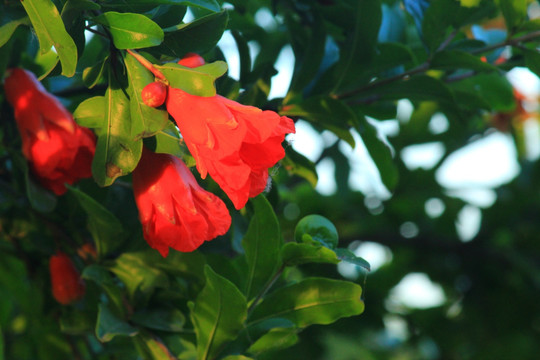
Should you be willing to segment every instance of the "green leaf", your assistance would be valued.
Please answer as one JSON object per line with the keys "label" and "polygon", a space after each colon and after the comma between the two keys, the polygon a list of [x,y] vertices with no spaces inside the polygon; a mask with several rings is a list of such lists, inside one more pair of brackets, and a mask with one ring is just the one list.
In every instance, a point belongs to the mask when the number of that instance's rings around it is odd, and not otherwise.
{"label": "green leaf", "polygon": [[143,65],[132,56],[129,55],[124,58],[129,84],[128,92],[130,96],[131,132],[131,138],[136,139],[143,137],[148,137],[153,135],[164,128],[168,123],[168,113],[163,109],[155,108],[145,105],[142,99],[142,89],[148,84],[154,81],[154,77],[151,72],[146,69]]}
{"label": "green leaf", "polygon": [[135,336],[138,332],[138,330],[119,318],[114,314],[110,310],[104,303],[100,303],[98,309],[98,314],[96,326],[96,335],[98,339],[102,342],[106,342],[111,341],[114,337],[119,336]]}
{"label": "green leaf", "polygon": [[94,199],[81,191],[71,186],[67,187],[76,198],[81,206],[87,214],[87,226],[94,239],[99,257],[105,256],[117,247],[120,242],[121,236],[123,232],[122,226],[119,220],[109,211]]}
{"label": "green leaf", "polygon": [[30,21],[28,17],[24,17],[16,20],[13,20],[5,24],[0,27],[0,47],[1,47],[7,43],[19,25],[29,25]]}
{"label": "green leaf", "polygon": [[221,12],[207,15],[186,24],[182,24],[172,27],[164,29],[165,33],[164,41],[159,50],[165,54],[176,57],[183,57],[186,53],[191,52],[203,54],[213,49],[221,38],[228,22],[228,14],[225,10]]}
{"label": "green leaf", "polygon": [[279,263],[278,259],[281,245],[281,239],[279,223],[271,205],[263,195],[259,195],[251,200],[255,213],[251,220],[247,231],[242,241],[242,246],[245,252],[248,269],[246,276],[247,278],[245,293],[249,300],[261,290],[274,274]]}
{"label": "green leaf", "polygon": [[131,136],[131,130],[132,126],[131,121],[129,100],[122,89],[115,84],[110,76],[112,82],[106,92],[104,101],[105,105],[105,112],[100,125],[96,133],[98,137],[94,159],[92,165],[92,170],[95,181],[101,186],[108,186],[112,184],[117,177],[129,174],[137,165],[142,153],[142,139],[134,140]]}
{"label": "green leaf", "polygon": [[469,69],[482,72],[485,71],[494,71],[498,68],[484,61],[479,58],[464,51],[456,50],[446,50],[435,53],[429,67],[436,69],[450,70],[465,69]]}
{"label": "green leaf", "polygon": [[492,111],[512,111],[515,107],[514,95],[512,86],[505,76],[497,73],[483,73],[451,84],[451,87],[459,91],[466,91],[470,92],[472,89],[488,103]]}
{"label": "green leaf", "polygon": [[297,116],[321,126],[335,133],[341,139],[347,142],[354,148],[356,143],[350,132],[350,126],[355,123],[356,116],[347,105],[345,105],[342,101],[327,97],[311,97],[298,104],[288,104],[281,109],[280,114],[287,116]]}
{"label": "green leaf", "polygon": [[253,358],[244,356],[245,355],[229,355],[222,359],[223,360],[254,360]]}
{"label": "green leaf", "polygon": [[194,302],[188,303],[191,310],[191,319],[194,326],[197,342],[197,346],[198,360],[204,360],[213,359],[224,344],[236,338],[239,333],[243,328],[247,315],[247,304],[246,299],[236,286],[226,279],[217,274],[208,266],[205,266],[205,273],[207,281],[205,286],[199,294]]}
{"label": "green leaf", "polygon": [[340,261],[334,251],[324,246],[310,243],[300,243],[291,242],[284,244],[281,250],[281,257],[282,261],[285,266],[294,266],[309,263],[325,263],[336,264]]}
{"label": "green leaf", "polygon": [[111,33],[115,47],[119,49],[136,49],[156,46],[162,43],[164,39],[164,34],[162,29],[154,22],[142,14],[130,13],[107,12],[93,19],[97,22],[108,27]]}
{"label": "green leaf", "polygon": [[101,128],[103,121],[105,117],[106,110],[106,106],[105,97],[101,96],[97,96],[95,97],[89,98],[80,103],[76,109],[73,114],[75,121],[80,125],[86,127],[95,129],[96,134],[102,134],[103,132]]}
{"label": "green leaf", "polygon": [[41,53],[48,52],[54,46],[62,65],[62,75],[69,77],[74,76],[77,63],[77,48],[73,40],[66,30],[57,8],[51,0],[25,0],[20,2],[24,7],[28,15],[39,40]]}
{"label": "green leaf", "polygon": [[294,237],[297,242],[302,243],[318,243],[330,249],[335,249],[338,243],[339,239],[337,230],[331,221],[320,215],[314,215],[316,214],[306,216],[299,221],[295,229]]}
{"label": "green leaf", "polygon": [[526,64],[529,69],[538,76],[540,77],[540,53],[534,50],[528,50],[523,49]]}
{"label": "green leaf", "polygon": [[108,62],[109,57],[107,55],[104,60],[100,61],[93,66],[89,67],[83,70],[82,79],[85,85],[89,88],[93,88],[101,79],[103,77],[104,71]]}
{"label": "green leaf", "polygon": [[[155,152],[169,154],[182,158],[187,155],[187,148],[184,143],[183,143],[179,132],[175,125],[171,122],[169,122],[164,129],[158,132],[155,136],[156,141],[156,145]],[[195,163],[188,165],[188,168],[196,164]]]}
{"label": "green leaf", "polygon": [[57,202],[57,198],[49,191],[38,185],[31,176],[26,162],[24,164],[24,169],[26,188],[26,193],[31,206],[36,210],[43,213],[48,213],[54,210],[56,206]]}
{"label": "green leaf", "polygon": [[507,28],[512,31],[523,23],[527,18],[527,0],[497,0],[497,3],[502,13],[506,23]]}
{"label": "green leaf", "polygon": [[179,310],[172,308],[160,308],[156,309],[144,309],[133,314],[130,319],[133,323],[151,329],[172,332],[180,332],[184,330],[185,316]]}
{"label": "green leaf", "polygon": [[343,249],[339,248],[335,250],[337,256],[338,256],[339,260],[343,261],[359,266],[368,271],[370,271],[370,264],[364,259],[355,255],[354,253],[347,249]]}
{"label": "green leaf", "polygon": [[375,53],[375,47],[377,43],[377,38],[382,19],[382,8],[380,0],[372,0],[370,1],[357,1],[354,9],[355,13],[354,22],[354,27],[347,36],[347,39],[343,42],[346,46],[341,51],[342,55],[339,62],[336,67],[338,72],[333,92],[337,91],[341,87],[348,84],[357,77],[350,75],[356,72],[362,72],[362,65],[366,65],[370,63]]}
{"label": "green leaf", "polygon": [[0,327],[0,360],[5,360],[4,351],[4,338],[1,326]]}
{"label": "green leaf", "polygon": [[136,337],[132,338],[135,346],[140,357],[144,360],[169,360],[173,359],[172,355],[164,344],[155,337],[148,334],[139,333]]}
{"label": "green leaf", "polygon": [[162,65],[156,65],[155,67],[162,72],[169,82],[171,87],[181,89],[193,95],[209,97],[216,95],[214,81],[221,76],[227,71],[227,64],[222,61],[216,61],[216,62],[208,64],[195,68],[188,68],[175,63],[169,63]]}
{"label": "green leaf", "polygon": [[441,81],[430,76],[424,75],[420,75],[409,78],[409,79],[378,87],[376,91],[379,96],[384,99],[388,99],[397,100],[406,98],[412,101],[435,101],[452,106],[455,103],[453,95],[447,86]]}
{"label": "green leaf", "polygon": [[309,278],[296,283],[279,289],[270,294],[255,308],[250,319],[250,323],[259,322],[271,318],[285,318],[290,320],[299,327],[304,327],[314,324],[330,324],[341,318],[361,314],[364,309],[364,304],[361,299],[362,289],[359,285],[350,282],[323,278]]}
{"label": "green leaf", "polygon": [[394,190],[397,185],[399,178],[399,172],[393,158],[391,148],[379,137],[378,130],[369,122],[365,116],[359,116],[358,119],[357,130],[361,137],[367,149],[370,156],[374,162],[378,169],[383,183],[387,188],[390,191]]}
{"label": "green leaf", "polygon": [[127,4],[132,11],[143,9],[147,9],[149,6],[154,7],[160,5],[184,5],[197,7],[203,9],[209,10],[214,12],[218,12],[222,9],[219,4],[216,0],[130,0],[127,2],[124,0],[114,0],[106,2],[107,7],[112,8],[118,8],[116,7],[124,8]]}
{"label": "green leaf", "polygon": [[164,272],[147,264],[139,253],[122,253],[113,263],[109,268],[126,286],[129,295],[133,302],[140,302],[144,304],[158,287],[165,288],[169,286],[168,277]]}
{"label": "green leaf", "polygon": [[114,306],[115,311],[120,314],[125,315],[126,311],[124,301],[122,290],[109,271],[104,266],[93,264],[84,269],[81,275],[84,279],[92,281],[101,287],[105,292],[110,300],[109,304]]}
{"label": "green leaf", "polygon": [[279,350],[287,348],[292,346],[297,343],[299,339],[297,333],[298,330],[293,328],[274,328],[264,335],[255,341],[247,350],[247,352],[256,356],[265,352]]}
{"label": "green leaf", "polygon": [[285,148],[286,154],[285,158],[281,162],[282,166],[290,173],[300,176],[307,180],[311,185],[311,186],[315,188],[318,181],[318,177],[314,163],[309,160],[308,158],[297,152],[292,149],[292,147]]}

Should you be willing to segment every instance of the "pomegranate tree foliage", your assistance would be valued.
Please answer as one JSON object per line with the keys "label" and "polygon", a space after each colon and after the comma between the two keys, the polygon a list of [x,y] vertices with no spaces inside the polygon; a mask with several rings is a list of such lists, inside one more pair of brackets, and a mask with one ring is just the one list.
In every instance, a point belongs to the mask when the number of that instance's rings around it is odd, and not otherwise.
{"label": "pomegranate tree foliage", "polygon": [[[540,75],[540,22],[527,12],[538,2],[527,0],[340,0],[262,0],[252,1],[188,0],[54,0],[5,1],[0,4],[0,75],[17,66],[35,72],[48,91],[61,98],[81,126],[92,128],[98,139],[92,167],[93,177],[69,186],[66,195],[56,196],[39,186],[22,155],[20,138],[5,93],[1,92],[0,253],[0,359],[360,359],[387,359],[398,355],[405,359],[532,359],[540,336],[537,223],[538,165],[525,158],[523,118],[537,119],[524,108],[505,75],[519,65]],[[333,132],[337,139],[326,145],[318,161],[331,158],[336,166],[337,193],[324,197],[313,190],[318,178],[313,163],[286,144],[286,156],[271,172],[273,185],[238,212],[227,199],[233,223],[228,233],[189,253],[173,251],[164,258],[144,241],[132,193],[130,174],[138,164],[143,146],[180,157],[189,167],[196,165],[164,109],[143,106],[141,91],[155,76],[126,50],[135,51],[164,75],[170,85],[195,95],[210,96],[217,94],[310,123],[317,132]],[[467,202],[450,194],[435,181],[435,168],[407,169],[399,155],[406,146],[436,141],[445,146],[443,159],[472,139],[494,131],[494,127],[513,136],[523,170],[515,181],[499,189],[496,203],[483,211],[482,227],[472,242],[460,242],[454,222]],[[441,306],[423,310],[384,306],[390,289],[408,272],[423,272],[442,285],[447,299]],[[391,196],[382,202],[348,187],[351,165],[337,145],[360,146],[350,130],[358,131]],[[84,298],[64,306],[53,300],[48,259],[59,251],[69,254],[86,285]],[[354,240],[371,240],[390,247],[394,260],[365,279],[369,264],[347,249]],[[286,45],[295,53],[293,78],[284,98],[268,100],[276,58]],[[407,99],[415,106],[410,120],[401,123],[398,135],[382,140],[373,122],[396,118],[397,100]],[[225,30],[233,34],[240,63],[239,81],[228,76],[224,54],[217,45]],[[392,338],[382,329],[389,315],[404,321],[410,329],[405,337]],[[203,55],[207,64],[193,69],[176,65],[178,59],[191,52]],[[438,218],[427,217],[423,204],[431,198],[441,199],[446,209]],[[358,280],[347,280],[335,270],[340,261],[358,266]],[[439,112],[448,118],[448,130],[432,133],[428,121]],[[416,224],[419,233],[404,239],[399,227],[408,220]],[[262,9],[274,17],[274,26],[262,26],[256,19]],[[218,186],[209,178],[199,183],[226,200]]]}

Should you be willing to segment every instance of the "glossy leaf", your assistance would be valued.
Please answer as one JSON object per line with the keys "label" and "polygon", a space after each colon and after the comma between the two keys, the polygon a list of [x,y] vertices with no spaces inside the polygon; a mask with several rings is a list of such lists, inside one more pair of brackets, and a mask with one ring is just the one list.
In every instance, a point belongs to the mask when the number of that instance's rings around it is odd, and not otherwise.
{"label": "glossy leaf", "polygon": [[106,12],[93,20],[108,27],[111,33],[115,47],[119,49],[136,49],[150,47],[160,45],[164,38],[164,34],[162,29],[154,22],[142,14],[130,13]]}
{"label": "glossy leaf", "polygon": [[103,133],[102,124],[105,117],[106,111],[106,106],[105,97],[101,96],[95,96],[97,97],[92,97],[85,100],[81,103],[79,105],[73,113],[74,119],[78,124],[85,127],[92,128],[98,135]]}
{"label": "glossy leaf", "polygon": [[245,252],[248,269],[246,276],[247,281],[245,292],[247,298],[250,299],[258,293],[270,279],[275,272],[278,265],[278,260],[281,243],[280,227],[276,216],[269,202],[262,194],[251,200],[255,213],[251,220],[247,231],[242,241],[242,246]]}
{"label": "glossy leaf", "polygon": [[340,261],[333,250],[321,245],[306,243],[300,243],[291,242],[284,244],[281,250],[281,257],[282,261],[285,266],[294,266],[309,263],[327,263],[336,264]]}
{"label": "glossy leaf", "polygon": [[185,24],[181,24],[177,26],[164,29],[165,33],[163,44],[159,49],[164,53],[171,56],[179,57],[183,57],[186,53],[191,52],[203,54],[215,47],[217,43],[221,38],[228,22],[228,13],[224,11],[204,16],[189,23]]}
{"label": "glossy leaf", "polygon": [[133,301],[139,301],[144,304],[152,294],[157,287],[166,288],[169,284],[168,278],[164,272],[156,268],[149,266],[138,253],[124,253],[119,256],[109,268],[125,285],[129,295]]}
{"label": "glossy leaf", "polygon": [[130,135],[132,139],[138,139],[144,137],[148,137],[153,135],[164,128],[168,123],[168,115],[167,111],[161,108],[155,108],[145,105],[141,97],[142,90],[146,85],[154,81],[154,76],[132,56],[128,55],[124,59],[127,72],[127,76],[129,84],[128,93],[130,97],[131,133]]}
{"label": "glossy leaf", "polygon": [[253,358],[242,355],[231,355],[224,357],[223,360],[254,360]]}
{"label": "glossy leaf", "polygon": [[0,47],[4,46],[10,39],[13,34],[19,25],[29,25],[30,23],[30,19],[26,17],[15,20],[13,20],[1,26],[0,27]]}
{"label": "glossy leaf", "polygon": [[96,326],[96,335],[98,339],[102,342],[106,342],[110,341],[117,336],[134,336],[138,333],[137,329],[130,325],[125,321],[119,318],[108,308],[106,304],[100,302],[98,310],[98,314]]}
{"label": "glossy leaf", "polygon": [[108,63],[108,55],[104,60],[100,61],[93,66],[85,68],[83,72],[82,79],[85,85],[89,88],[93,88],[102,78],[105,70]]}
{"label": "glossy leaf", "polygon": [[224,74],[227,70],[227,63],[219,61],[194,68],[188,68],[175,63],[169,63],[162,65],[156,65],[156,68],[161,71],[170,83],[171,87],[181,89],[193,95],[210,97],[216,94],[214,83],[216,79]]}
{"label": "glossy leaf", "polygon": [[296,241],[300,243],[313,243],[320,244],[330,249],[334,249],[337,246],[339,239],[338,233],[336,228],[332,222],[326,218],[320,215],[308,215],[301,219],[296,226],[294,236]]}
{"label": "glossy leaf", "polygon": [[190,303],[191,317],[197,339],[197,346],[198,360],[206,360],[215,358],[218,352],[224,344],[231,340],[235,339],[244,326],[244,322],[247,316],[247,304],[246,299],[234,284],[217,274],[209,267],[209,266],[205,267],[206,284],[193,303]]}
{"label": "glossy leaf", "polygon": [[297,343],[299,339],[297,333],[298,330],[290,328],[274,328],[255,341],[247,350],[248,353],[255,355],[270,351],[274,351],[287,348]]}
{"label": "glossy leaf", "polygon": [[77,48],[73,40],[66,30],[57,8],[51,0],[26,0],[21,2],[25,9],[28,15],[39,40],[41,53],[47,52],[54,46],[62,65],[62,75],[70,77],[75,74],[78,56],[77,55]]}
{"label": "glossy leaf", "polygon": [[355,255],[354,253],[347,249],[343,249],[339,248],[335,250],[335,251],[340,261],[344,261],[358,266],[362,267],[364,270],[369,271],[371,270],[370,265],[366,260],[362,258]]}
{"label": "glossy leaf", "polygon": [[105,114],[97,131],[98,137],[95,155],[92,165],[92,171],[95,181],[101,186],[108,186],[112,184],[116,178],[130,173],[137,165],[142,152],[142,140],[134,140],[131,136],[131,121],[129,100],[122,89],[114,84],[107,89],[104,100],[105,108]]}
{"label": "glossy leaf", "polygon": [[348,143],[354,148],[355,142],[349,130],[350,126],[355,123],[355,114],[341,101],[327,97],[314,97],[305,100],[298,104],[288,104],[281,109],[280,114],[287,116],[296,116],[310,121],[323,127],[335,133],[340,138]]}
{"label": "glossy leaf", "polygon": [[94,239],[96,245],[97,251],[100,256],[104,256],[116,248],[119,243],[123,232],[122,225],[116,217],[92,197],[73,187],[68,186],[68,188],[72,194],[76,197],[80,205],[85,211],[87,214],[87,226]]}
{"label": "glossy leaf", "polygon": [[350,282],[323,278],[307,278],[297,283],[278,289],[265,297],[262,303],[257,306],[249,319],[250,324],[272,318],[287,318],[301,328],[314,324],[330,324],[341,318],[361,314],[364,309],[364,304],[361,299],[362,289],[359,285]]}

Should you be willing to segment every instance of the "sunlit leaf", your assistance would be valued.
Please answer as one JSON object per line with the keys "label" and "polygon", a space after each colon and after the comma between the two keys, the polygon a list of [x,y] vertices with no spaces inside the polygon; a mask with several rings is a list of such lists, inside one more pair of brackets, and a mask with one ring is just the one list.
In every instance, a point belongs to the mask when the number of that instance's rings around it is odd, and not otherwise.
{"label": "sunlit leaf", "polygon": [[125,285],[131,299],[145,303],[157,287],[165,288],[170,284],[165,273],[158,269],[150,266],[144,260],[138,253],[124,253],[116,259],[109,268]]}
{"label": "sunlit leaf", "polygon": [[291,242],[284,244],[281,250],[281,258],[284,265],[289,266],[294,266],[309,263],[329,263],[336,264],[340,261],[334,251],[324,246],[308,243],[300,243]]}
{"label": "sunlit leaf", "polygon": [[100,125],[97,131],[98,137],[94,159],[92,165],[92,172],[95,180],[101,186],[108,186],[112,184],[116,178],[130,173],[137,165],[142,152],[142,139],[136,140],[131,137],[131,121],[129,100],[123,90],[113,83],[109,87],[106,92],[104,100],[105,106],[105,112]]}
{"label": "sunlit leaf", "polygon": [[11,21],[1,26],[0,27],[0,47],[1,47],[7,43],[19,25],[29,25],[30,21],[28,17],[24,17],[16,20]]}
{"label": "sunlit leaf", "polygon": [[194,68],[188,68],[175,63],[169,63],[162,65],[156,65],[156,68],[161,71],[170,83],[171,87],[181,89],[193,95],[210,97],[216,94],[214,83],[217,77],[219,77],[227,71],[227,63],[219,61]]}
{"label": "sunlit leaf", "polygon": [[69,77],[74,76],[77,63],[77,48],[73,40],[66,30],[57,8],[51,0],[26,0],[21,2],[25,9],[35,30],[39,40],[41,52],[44,53],[50,50],[54,46],[62,64],[62,75]]}
{"label": "sunlit leaf", "polygon": [[256,307],[249,319],[250,323],[259,322],[271,318],[285,318],[290,320],[299,327],[304,327],[314,324],[329,324],[341,318],[361,314],[364,309],[364,304],[361,299],[362,289],[359,285],[350,282],[323,278],[308,278],[299,282],[276,290],[264,298],[263,302]]}
{"label": "sunlit leaf", "polygon": [[166,110],[148,106],[143,102],[141,93],[143,88],[148,84],[154,81],[154,76],[132,56],[126,56],[124,60],[125,62],[129,84],[128,92],[130,96],[131,134],[132,139],[138,139],[142,137],[148,137],[153,135],[164,128],[168,123],[168,114]]}
{"label": "sunlit leaf", "polygon": [[284,328],[274,328],[255,341],[246,351],[251,354],[256,355],[269,351],[273,351],[287,348],[297,343],[299,339],[297,333],[298,329]]}
{"label": "sunlit leaf", "polygon": [[108,27],[111,33],[115,47],[119,49],[134,49],[150,47],[160,45],[164,38],[164,34],[162,29],[154,22],[142,14],[130,13],[106,12],[93,20]]}

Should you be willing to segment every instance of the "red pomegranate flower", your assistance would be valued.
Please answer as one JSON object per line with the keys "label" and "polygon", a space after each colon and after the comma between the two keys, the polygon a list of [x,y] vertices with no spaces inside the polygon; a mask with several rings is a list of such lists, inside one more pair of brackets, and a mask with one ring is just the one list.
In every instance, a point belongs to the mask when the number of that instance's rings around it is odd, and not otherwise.
{"label": "red pomegranate flower", "polygon": [[85,293],[85,284],[78,271],[69,257],[65,253],[58,251],[56,255],[51,256],[49,263],[52,291],[53,297],[61,304],[65,305],[70,304],[82,298]]}
{"label": "red pomegranate flower", "polygon": [[17,68],[8,70],[4,86],[6,97],[9,103],[13,106],[15,119],[22,139],[22,152],[29,162],[31,170],[37,177],[42,185],[58,195],[66,193],[65,183],[72,184],[83,178],[91,177],[91,165],[95,150],[95,136],[90,130],[76,124],[72,116],[55,97],[48,93],[32,73],[24,69]]}
{"label": "red pomegranate flower", "polygon": [[216,196],[201,188],[188,168],[180,159],[168,154],[158,154],[144,149],[141,159],[133,174],[133,189],[137,206],[139,210],[139,217],[143,227],[144,237],[151,247],[158,250],[164,258],[168,255],[169,247],[184,252],[189,252],[198,248],[204,241],[208,241],[226,233],[231,223],[231,217],[223,201]]}
{"label": "red pomegranate flower", "polygon": [[276,164],[285,154],[282,143],[286,134],[296,132],[293,121],[272,111],[264,111],[256,107],[243,105],[218,95],[211,97],[202,97],[189,94],[180,89],[170,88],[165,107],[174,119],[181,132],[185,142],[196,161],[197,168],[202,178],[210,174],[232,201],[237,210],[244,207],[249,197],[253,197],[261,193],[266,187],[268,176],[268,169]]}

